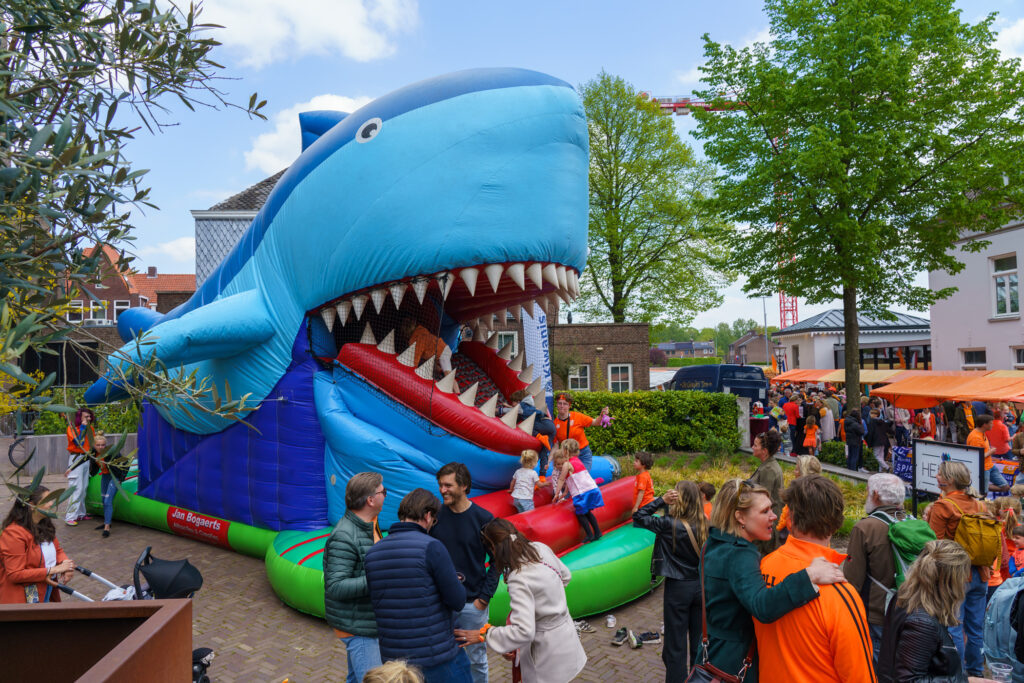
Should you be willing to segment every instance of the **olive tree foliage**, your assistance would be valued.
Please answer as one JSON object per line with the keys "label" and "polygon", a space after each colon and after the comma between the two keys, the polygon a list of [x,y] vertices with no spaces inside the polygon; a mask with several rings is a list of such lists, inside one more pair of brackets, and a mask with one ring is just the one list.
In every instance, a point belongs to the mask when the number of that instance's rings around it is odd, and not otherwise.
{"label": "olive tree foliage", "polygon": [[[156,132],[173,123],[170,106],[236,108],[263,119],[255,93],[245,105],[233,105],[216,85],[221,67],[211,59],[211,51],[218,43],[210,36],[211,25],[200,24],[197,7],[180,8],[169,2],[127,2],[123,0],[7,0],[0,10],[0,386],[17,381],[30,388],[20,398],[26,409],[71,412],[75,407],[58,405],[50,398],[56,374],[37,380],[19,369],[19,359],[31,348],[48,354],[47,343],[82,344],[73,337],[63,317],[70,299],[81,295],[80,285],[102,280],[104,246],[120,252],[122,267],[132,262],[125,250],[132,238],[132,209],[152,206],[144,179],[146,171],[133,168],[125,146],[140,131]],[[245,411],[244,400],[222,402],[206,379],[176,372],[155,362],[131,366],[121,379],[137,401],[145,385],[148,397],[166,401],[183,401],[196,410],[213,410],[232,418]]]}
{"label": "olive tree foliage", "polygon": [[720,238],[726,227],[703,200],[711,196],[714,171],[710,165],[696,160],[692,151],[679,137],[670,117],[662,115],[656,103],[645,99],[623,79],[603,72],[579,88],[588,120],[590,147],[589,193],[590,201],[588,266],[581,281],[581,296],[573,307],[593,319],[610,319],[616,322],[667,319],[688,323],[696,313],[710,309],[722,301],[716,289],[721,283],[717,260],[723,256]]}
{"label": "olive tree foliage", "polygon": [[843,299],[848,397],[855,406],[859,395],[857,310],[885,317],[893,303],[920,310],[953,292],[916,286],[913,278],[923,270],[961,271],[958,250],[982,249],[984,241],[957,242],[966,235],[994,231],[1020,212],[1024,183],[1020,170],[1024,139],[1021,111],[1024,83],[1019,60],[1005,59],[993,48],[992,15],[974,26],[962,21],[951,0],[765,0],[772,41],[738,50],[705,37],[704,96],[734,112],[696,112],[705,152],[723,171],[712,206],[747,228],[732,235],[730,264],[748,276],[746,292],[764,297],[781,289],[815,303]]}

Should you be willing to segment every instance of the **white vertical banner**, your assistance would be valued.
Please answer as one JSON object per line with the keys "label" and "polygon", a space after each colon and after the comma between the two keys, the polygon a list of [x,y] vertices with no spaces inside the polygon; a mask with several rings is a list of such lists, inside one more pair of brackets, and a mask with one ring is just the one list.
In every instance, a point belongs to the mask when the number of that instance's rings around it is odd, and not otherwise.
{"label": "white vertical banner", "polygon": [[553,388],[549,352],[549,335],[546,314],[540,306],[534,302],[530,317],[522,316],[523,334],[523,346],[525,353],[525,360],[527,365],[533,365],[534,377],[541,376],[545,395],[549,406],[553,397]]}

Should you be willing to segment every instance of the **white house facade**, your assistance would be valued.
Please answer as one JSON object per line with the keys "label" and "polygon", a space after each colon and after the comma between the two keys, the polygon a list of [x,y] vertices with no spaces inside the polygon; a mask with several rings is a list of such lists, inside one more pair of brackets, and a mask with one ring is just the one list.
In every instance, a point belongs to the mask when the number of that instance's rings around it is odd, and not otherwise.
{"label": "white house facade", "polygon": [[[860,331],[859,340],[860,346],[859,359],[861,368],[888,369],[903,367],[925,369],[931,368],[929,320],[920,317],[902,313],[893,313],[894,320],[882,320],[862,314],[858,315]],[[774,341],[782,350],[787,369],[840,369],[845,367],[845,348],[844,317],[841,309],[833,309],[796,323],[773,334]]]}
{"label": "white house facade", "polygon": [[958,248],[968,242],[981,239],[990,243],[979,252],[959,252],[957,256],[966,266],[957,276],[942,272],[929,272],[929,287],[934,290],[955,286],[958,291],[949,297],[934,304],[931,308],[933,361],[935,369],[944,370],[967,369],[991,370],[1024,369],[1024,321],[1021,316],[1020,282],[1024,267],[1024,218],[982,237],[972,236],[958,242]]}

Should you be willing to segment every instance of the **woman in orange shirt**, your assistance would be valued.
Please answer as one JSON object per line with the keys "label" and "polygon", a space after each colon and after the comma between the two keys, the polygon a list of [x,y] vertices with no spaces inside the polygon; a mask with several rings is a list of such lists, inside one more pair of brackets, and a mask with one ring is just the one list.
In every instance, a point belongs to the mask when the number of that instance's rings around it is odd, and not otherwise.
{"label": "woman in orange shirt", "polygon": [[74,564],[65,554],[56,538],[56,531],[51,519],[44,514],[54,506],[55,498],[40,504],[50,491],[40,485],[30,495],[27,502],[17,498],[5,520],[0,535],[0,603],[11,604],[60,601],[59,592],[53,589],[51,576],[58,575],[66,583],[72,575]]}
{"label": "woman in orange shirt", "polygon": [[588,471],[592,468],[593,455],[584,431],[586,427],[593,425],[594,419],[582,413],[571,411],[572,399],[568,393],[561,393],[556,396],[556,414],[553,420],[556,427],[555,443],[559,443],[573,438],[578,442],[580,449],[578,457]]}

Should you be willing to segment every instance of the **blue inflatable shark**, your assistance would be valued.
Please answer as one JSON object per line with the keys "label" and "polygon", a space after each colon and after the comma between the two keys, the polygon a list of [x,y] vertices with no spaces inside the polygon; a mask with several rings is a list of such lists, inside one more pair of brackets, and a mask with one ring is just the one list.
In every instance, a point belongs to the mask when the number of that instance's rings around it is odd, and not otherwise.
{"label": "blue inflatable shark", "polygon": [[[119,366],[154,355],[169,367],[180,367],[260,404],[243,425],[184,407],[147,406],[140,431],[140,496],[270,529],[313,529],[335,522],[344,512],[344,484],[356,471],[381,470],[391,495],[384,512],[393,514],[402,494],[418,486],[435,488],[434,472],[455,459],[469,465],[477,492],[507,486],[522,448],[536,447],[528,422],[517,425],[514,410],[500,417],[496,406],[518,388],[537,395],[540,386],[522,359],[487,333],[493,315],[514,316],[578,295],[578,277],[585,264],[588,214],[588,133],[582,104],[570,84],[540,73],[516,69],[483,69],[460,72],[416,83],[381,97],[352,113],[314,112],[300,116],[304,151],[286,172],[237,246],[190,300],[164,316],[138,309],[123,314],[118,329],[128,343],[109,358],[110,372],[87,391],[86,401],[101,402],[119,394]],[[147,330],[148,346],[128,340]],[[435,339],[429,354],[414,346]]]}

